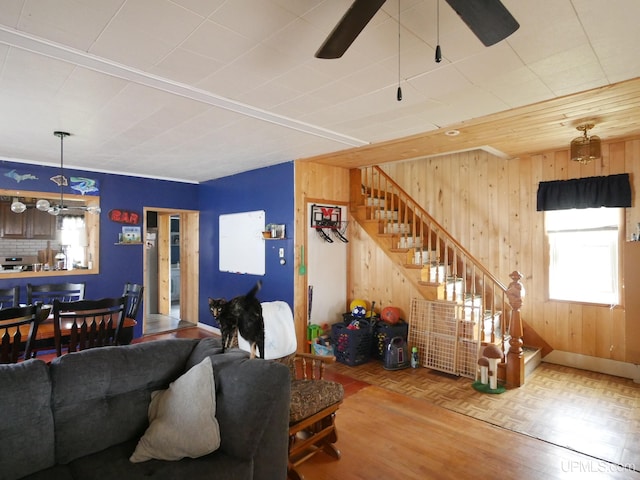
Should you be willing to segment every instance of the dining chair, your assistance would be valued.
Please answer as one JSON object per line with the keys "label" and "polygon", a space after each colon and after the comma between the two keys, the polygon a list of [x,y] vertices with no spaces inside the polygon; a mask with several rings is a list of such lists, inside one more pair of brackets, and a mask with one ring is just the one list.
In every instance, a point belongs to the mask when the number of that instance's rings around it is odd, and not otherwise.
{"label": "dining chair", "polygon": [[4,288],[0,289],[0,309],[5,308],[11,307],[15,307],[19,306],[19,286],[14,286],[12,287]]}
{"label": "dining chair", "polygon": [[127,300],[125,312],[125,317],[131,319],[136,320],[142,297],[144,289],[143,285],[129,282],[126,282],[124,288],[123,295],[127,297]]}
{"label": "dining chair", "polygon": [[17,363],[20,359],[25,360],[32,357],[32,345],[34,344],[39,320],[40,304],[21,307],[12,307],[0,309],[0,364],[13,363]]}
{"label": "dining chair", "polygon": [[57,356],[61,356],[64,350],[69,353],[96,347],[119,345],[118,336],[122,328],[126,303],[126,296],[114,298],[105,298],[98,300],[82,300],[67,302],[54,299],[53,304],[54,339]]}
{"label": "dining chair", "polygon": [[35,285],[27,283],[27,303],[32,304],[38,302],[51,305],[55,299],[65,302],[83,300],[85,296],[85,282],[77,283],[70,283],[43,284]]}

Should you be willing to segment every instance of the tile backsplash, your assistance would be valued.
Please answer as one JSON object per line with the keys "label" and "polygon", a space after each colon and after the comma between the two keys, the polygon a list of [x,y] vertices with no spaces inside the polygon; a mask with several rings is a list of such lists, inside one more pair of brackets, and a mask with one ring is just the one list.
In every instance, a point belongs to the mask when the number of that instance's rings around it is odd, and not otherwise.
{"label": "tile backsplash", "polygon": [[22,239],[2,239],[0,242],[0,259],[3,259],[7,257],[20,256],[37,256],[39,250],[45,250],[47,246],[48,241],[51,247],[54,251],[60,248],[58,242],[44,240]]}

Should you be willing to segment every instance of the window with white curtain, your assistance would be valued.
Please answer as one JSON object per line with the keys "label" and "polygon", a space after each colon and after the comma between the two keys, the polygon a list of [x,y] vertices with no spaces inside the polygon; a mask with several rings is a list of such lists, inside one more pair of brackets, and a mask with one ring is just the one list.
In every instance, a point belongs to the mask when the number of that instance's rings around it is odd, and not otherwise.
{"label": "window with white curtain", "polygon": [[67,257],[67,266],[86,266],[86,252],[88,244],[87,237],[87,232],[85,224],[84,216],[63,216],[61,222],[61,244],[65,250],[65,254]]}
{"label": "window with white curtain", "polygon": [[549,243],[549,259],[548,282],[550,299],[613,305],[620,303],[619,273],[619,235],[622,219],[622,212],[620,208],[604,208],[594,208],[545,211],[545,228]]}

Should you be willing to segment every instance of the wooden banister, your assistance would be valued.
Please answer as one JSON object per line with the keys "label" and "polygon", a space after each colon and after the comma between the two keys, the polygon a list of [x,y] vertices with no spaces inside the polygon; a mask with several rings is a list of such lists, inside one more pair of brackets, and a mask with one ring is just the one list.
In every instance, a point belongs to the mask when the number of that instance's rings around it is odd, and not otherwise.
{"label": "wooden banister", "polygon": [[[414,269],[421,268],[421,278],[414,283],[417,287],[429,285],[445,284],[445,299],[459,303],[461,319],[480,323],[480,338],[483,343],[494,343],[500,347],[507,358],[505,350],[509,335],[514,336],[512,357],[520,362],[522,358],[522,332],[519,314],[507,300],[508,292],[506,285],[497,278],[401,187],[378,166],[351,170],[351,205],[357,214],[371,225],[366,229],[373,235],[387,239],[389,252],[406,252],[402,257]],[[520,324],[520,329],[513,323],[514,319]],[[383,240],[376,238],[380,245]]]}

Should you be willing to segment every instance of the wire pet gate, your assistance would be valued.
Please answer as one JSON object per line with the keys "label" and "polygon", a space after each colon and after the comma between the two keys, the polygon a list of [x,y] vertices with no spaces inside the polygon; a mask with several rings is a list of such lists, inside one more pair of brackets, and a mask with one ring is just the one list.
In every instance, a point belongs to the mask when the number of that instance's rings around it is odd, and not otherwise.
{"label": "wire pet gate", "polygon": [[409,332],[409,344],[418,347],[420,365],[433,369],[456,375],[475,378],[477,370],[477,363],[480,345],[479,336],[472,331],[480,325],[458,318],[456,313],[459,309],[457,304],[443,301],[431,301],[413,298],[411,306]]}

